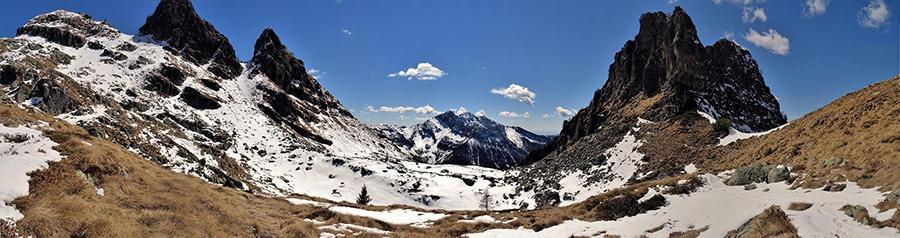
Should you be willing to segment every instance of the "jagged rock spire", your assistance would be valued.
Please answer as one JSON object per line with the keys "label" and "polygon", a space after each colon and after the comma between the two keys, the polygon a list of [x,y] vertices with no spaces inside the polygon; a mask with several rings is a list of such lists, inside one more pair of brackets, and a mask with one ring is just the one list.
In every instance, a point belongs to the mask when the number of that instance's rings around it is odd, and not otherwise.
{"label": "jagged rock spire", "polygon": [[312,76],[308,74],[302,60],[296,58],[282,43],[272,28],[266,28],[261,34],[254,46],[254,55],[250,63],[260,72],[264,74],[276,85],[287,93],[294,96],[299,99],[316,105],[323,109],[336,109],[345,115],[350,115],[331,94],[320,85]]}
{"label": "jagged rock spire", "polygon": [[241,64],[237,59],[233,48],[227,38],[219,32],[209,23],[201,18],[195,11],[193,6],[189,0],[161,0],[154,13],[147,17],[147,21],[139,30],[141,35],[151,35],[154,40],[167,42],[174,50],[182,53],[185,58],[198,65],[204,65],[210,62],[209,70],[218,76],[224,78],[232,78],[240,74],[242,70]]}
{"label": "jagged rock spire", "polygon": [[[556,149],[564,149],[582,137],[598,132],[601,127],[631,120],[636,116],[654,121],[665,120],[688,112],[703,111],[718,119],[729,118],[736,129],[745,132],[765,131],[787,123],[786,119],[780,112],[780,106],[766,85],[756,63],[746,49],[727,39],[720,40],[713,45],[704,47],[698,38],[696,29],[691,19],[682,8],[676,7],[671,15],[662,12],[646,13],[641,16],[639,31],[633,40],[627,41],[620,51],[616,53],[614,62],[610,65],[608,78],[604,86],[596,92],[589,105],[563,124],[563,128],[556,140],[544,148],[530,154],[522,164],[536,162]],[[622,114],[634,114],[629,118],[622,118]],[[642,100],[651,98],[648,102],[638,106]]]}

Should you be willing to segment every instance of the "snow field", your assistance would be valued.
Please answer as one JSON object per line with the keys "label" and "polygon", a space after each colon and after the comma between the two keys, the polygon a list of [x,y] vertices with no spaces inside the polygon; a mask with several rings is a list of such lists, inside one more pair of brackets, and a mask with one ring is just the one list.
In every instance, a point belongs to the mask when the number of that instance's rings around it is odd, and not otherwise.
{"label": "snow field", "polygon": [[[828,192],[821,189],[803,189],[789,190],[790,186],[784,183],[775,183],[771,184],[757,183],[758,189],[747,191],[741,186],[726,186],[723,182],[725,178],[709,174],[699,175],[707,184],[689,195],[664,195],[670,205],[646,213],[611,221],[588,222],[576,220],[569,220],[559,225],[536,232],[529,229],[497,229],[475,234],[468,234],[469,237],[547,237],[592,236],[604,231],[606,235],[618,235],[624,237],[636,237],[644,235],[648,237],[667,237],[671,233],[709,226],[709,230],[701,233],[699,237],[722,237],[772,205],[778,205],[785,211],[801,237],[897,237],[899,231],[894,228],[886,228],[878,229],[860,224],[839,210],[843,206],[849,204],[859,204],[864,206],[870,211],[877,211],[874,206],[882,199],[884,193],[878,192],[876,188],[864,189],[851,182],[847,183],[847,188],[841,192]],[[810,209],[803,211],[786,210],[792,202],[806,202],[815,204]],[[646,230],[663,225],[661,230],[651,233]],[[879,214],[882,219],[888,216]]]}

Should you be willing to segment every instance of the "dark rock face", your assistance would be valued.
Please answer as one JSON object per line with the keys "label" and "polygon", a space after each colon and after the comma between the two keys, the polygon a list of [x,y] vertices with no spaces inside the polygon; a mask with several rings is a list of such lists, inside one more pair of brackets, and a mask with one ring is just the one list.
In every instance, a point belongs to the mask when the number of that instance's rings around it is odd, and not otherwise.
{"label": "dark rock face", "polygon": [[45,78],[40,80],[35,84],[33,94],[32,92],[32,97],[40,97],[42,100],[40,107],[42,110],[52,115],[57,115],[81,108],[82,104],[69,90],[68,88],[54,80]]}
{"label": "dark rock face", "polygon": [[216,30],[211,24],[199,17],[189,0],[162,0],[153,14],[147,17],[147,21],[139,30],[141,35],[152,35],[153,40],[166,41],[173,49],[179,49],[183,56],[190,61],[198,65],[204,65],[210,62],[209,71],[222,78],[233,78],[241,73],[242,67],[235,55],[234,50],[227,38]]}
{"label": "dark rock face", "polygon": [[271,81],[272,85],[260,85],[256,87],[266,94],[264,103],[257,105],[268,117],[285,125],[300,136],[313,140],[325,145],[332,145],[331,141],[316,133],[314,128],[309,128],[301,122],[314,123],[319,122],[317,115],[327,115],[333,117],[342,117],[355,120],[349,111],[310,75],[306,71],[302,61],[294,57],[293,53],[287,50],[273,30],[267,27],[259,37],[254,47],[254,55],[250,62],[252,70],[251,75],[263,74]]}
{"label": "dark rock face", "polygon": [[58,43],[62,45],[79,48],[86,44],[85,37],[97,35],[110,35],[119,32],[111,27],[105,22],[95,22],[89,15],[82,13],[74,13],[63,10],[59,10],[54,12],[40,15],[32,19],[24,26],[18,28],[16,35],[20,35],[24,34],[43,37],[50,41]]}
{"label": "dark rock face", "polygon": [[622,49],[616,53],[614,62],[610,65],[608,78],[604,86],[596,91],[588,107],[581,110],[570,120],[566,121],[558,137],[548,146],[529,155],[522,165],[534,163],[556,150],[566,148],[585,136],[598,132],[601,127],[630,122],[635,118],[621,118],[623,111],[632,109],[642,100],[653,98],[638,116],[654,121],[669,119],[681,114],[698,110],[705,112],[718,119],[729,118],[735,128],[743,132],[765,131],[784,124],[788,121],[780,112],[779,104],[766,85],[755,62],[748,51],[731,41],[723,39],[710,46],[704,47],[697,36],[696,29],[690,18],[680,7],[676,7],[671,16],[661,12],[643,14],[640,19],[640,29],[634,40],[626,42]]}
{"label": "dark rock face", "polygon": [[187,103],[190,106],[196,109],[217,109],[221,107],[220,103],[216,99],[201,92],[193,88],[189,87],[185,87],[181,94],[181,99]]}
{"label": "dark rock face", "polygon": [[264,74],[277,86],[288,94],[317,106],[324,110],[338,110],[341,115],[348,116],[352,116],[340,103],[311,76],[306,71],[303,61],[294,57],[293,53],[287,50],[281,42],[279,38],[271,28],[266,28],[262,33],[256,42],[254,48],[254,55],[251,61],[252,65],[257,68],[255,70]]}
{"label": "dark rock face", "polygon": [[149,74],[145,80],[149,83],[145,88],[149,90],[158,92],[166,96],[175,96],[179,95],[180,91],[176,84],[172,82],[167,78],[157,74]]}
{"label": "dark rock face", "polygon": [[504,169],[515,166],[531,151],[542,147],[547,143],[552,140],[552,136],[537,135],[519,127],[506,126],[483,116],[477,116],[468,112],[459,113],[448,111],[422,123],[408,127],[401,127],[383,124],[369,127],[381,137],[392,141],[399,146],[408,148],[415,153],[419,162],[445,164],[475,165],[500,169]]}

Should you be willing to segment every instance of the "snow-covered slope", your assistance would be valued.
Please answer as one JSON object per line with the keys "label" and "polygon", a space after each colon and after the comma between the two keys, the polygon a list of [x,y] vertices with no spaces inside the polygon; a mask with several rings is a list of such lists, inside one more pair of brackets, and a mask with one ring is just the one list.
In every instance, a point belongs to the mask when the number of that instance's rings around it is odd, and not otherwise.
{"label": "snow-covered slope", "polygon": [[[568,220],[559,225],[538,231],[523,228],[490,230],[476,234],[468,234],[468,237],[550,237],[595,236],[602,233],[608,236],[635,237],[670,237],[671,233],[693,230],[701,230],[698,237],[724,237],[730,231],[739,227],[753,217],[774,205],[784,210],[800,237],[895,237],[899,234],[896,228],[874,228],[855,221],[839,209],[848,204],[860,204],[870,211],[876,211],[877,216],[888,216],[877,213],[875,206],[882,199],[883,193],[874,188],[864,189],[851,182],[846,182],[847,188],[840,192],[830,192],[819,189],[791,189],[789,184],[781,183],[759,183],[757,189],[748,191],[739,186],[726,186],[723,182],[729,175],[704,174],[699,176],[706,184],[696,192],[686,195],[664,195],[669,204],[657,210],[611,221],[588,222],[577,220]],[[800,211],[787,209],[793,203],[811,203],[812,207]],[[659,193],[652,189],[644,197],[649,197]],[[886,211],[889,215],[893,214],[893,210]]]}
{"label": "snow-covered slope", "polygon": [[407,149],[417,156],[417,161],[433,164],[451,164],[474,165],[503,169],[515,166],[531,151],[542,147],[551,141],[553,137],[533,134],[522,128],[503,125],[483,116],[477,116],[462,109],[458,111],[449,111],[416,125],[405,127],[385,124],[370,126],[378,135],[394,142],[398,145]]}
{"label": "snow-covered slope", "polygon": [[[242,65],[242,73],[234,78],[222,78],[209,71],[211,63],[197,65],[185,59],[186,55],[169,47],[168,43],[155,41],[151,35],[135,36],[121,33],[104,22],[94,21],[87,15],[60,10],[39,16],[26,25],[26,29],[45,29],[3,40],[4,47],[0,53],[3,66],[3,91],[18,102],[35,106],[82,127],[96,136],[112,140],[170,169],[206,178],[212,182],[243,189],[248,189],[274,195],[285,194],[301,189],[289,182],[276,183],[282,175],[269,173],[275,165],[267,161],[315,157],[350,157],[400,160],[408,157],[388,141],[380,138],[359,122],[322,87],[306,89],[320,92],[320,100],[329,102],[330,107],[322,107],[312,99],[302,99],[290,94],[278,94],[287,90],[264,74],[256,71],[268,63],[256,61]],[[84,44],[65,45],[51,33],[59,31],[84,40]],[[60,93],[50,90],[44,97],[36,92],[45,80],[52,88],[63,88]],[[47,107],[69,98],[78,103],[73,106]],[[269,113],[267,109],[276,113],[285,108],[303,116],[297,117]],[[281,100],[273,103],[273,96]],[[58,113],[47,109],[59,109]]]}

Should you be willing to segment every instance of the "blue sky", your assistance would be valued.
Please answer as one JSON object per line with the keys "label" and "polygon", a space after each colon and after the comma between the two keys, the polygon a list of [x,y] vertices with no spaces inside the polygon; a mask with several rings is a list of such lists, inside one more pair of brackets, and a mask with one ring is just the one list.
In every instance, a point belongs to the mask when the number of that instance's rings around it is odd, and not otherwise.
{"label": "blue sky", "polygon": [[[750,50],[769,86],[790,119],[795,119],[822,106],[843,95],[875,82],[886,80],[900,73],[900,22],[897,1],[766,1],[741,0],[695,1],[410,1],[220,1],[194,0],[197,13],[230,39],[240,60],[249,60],[256,39],[265,27],[273,28],[290,50],[303,61],[323,85],[364,123],[415,124],[440,112],[462,107],[473,113],[483,110],[485,115],[502,123],[521,126],[537,133],[557,134],[568,111],[586,107],[595,92],[605,83],[615,53],[636,34],[641,13],[661,11],[669,13],[679,4],[692,17],[702,43],[708,45],[723,37],[731,39]],[[1,0],[0,5],[0,37],[13,37],[16,29],[34,16],[60,9],[87,13],[97,20],[105,19],[113,26],[128,34],[135,34],[159,1],[33,1]]]}

